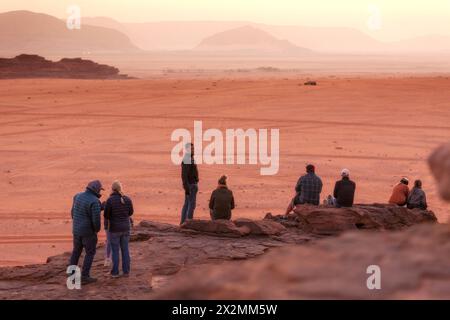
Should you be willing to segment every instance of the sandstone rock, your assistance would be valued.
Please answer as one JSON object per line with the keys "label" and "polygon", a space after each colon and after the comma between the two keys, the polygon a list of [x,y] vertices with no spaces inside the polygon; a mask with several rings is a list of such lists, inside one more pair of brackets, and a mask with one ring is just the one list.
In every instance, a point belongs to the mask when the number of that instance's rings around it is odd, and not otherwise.
{"label": "sandstone rock", "polygon": [[37,78],[41,77],[52,78],[67,78],[90,79],[125,79],[129,77],[119,74],[119,69],[111,66],[96,63],[92,61],[79,58],[70,59],[64,58],[57,62],[53,62],[37,55],[22,54],[11,59],[0,58],[0,79],[11,78]]}
{"label": "sandstone rock", "polygon": [[198,220],[194,219],[192,220],[188,220],[180,226],[183,229],[192,230],[211,235],[217,235],[229,237],[240,237],[248,235],[250,233],[250,229],[247,227],[239,227],[235,225],[232,221],[224,220],[216,220],[212,221],[208,220]]}
{"label": "sandstone rock", "polygon": [[444,200],[450,201],[450,143],[441,146],[434,151],[430,156],[428,161],[431,170],[438,184],[440,194]]}
{"label": "sandstone rock", "polygon": [[[367,233],[354,231],[345,234],[337,238],[321,240],[312,245],[280,248],[270,252],[259,259],[246,261],[238,265],[230,265],[217,268],[206,266],[177,277],[165,291],[155,297],[159,299],[318,299],[450,299],[450,229],[446,226],[435,224],[425,224],[400,232]],[[369,290],[367,286],[367,268],[373,264],[381,268],[381,290]]]}
{"label": "sandstone rock", "polygon": [[238,227],[246,227],[250,230],[250,234],[255,235],[278,235],[286,230],[286,228],[278,222],[269,220],[261,220],[257,221],[249,219],[242,218],[234,221],[234,224]]}
{"label": "sandstone rock", "polygon": [[[417,291],[401,291],[409,289],[404,283],[411,282],[413,286],[423,285],[424,295],[428,298],[430,285],[437,296],[446,294],[446,275],[440,271],[447,262],[448,238],[440,229],[416,229],[408,234],[415,238],[398,233],[377,232],[370,235],[361,231],[324,241],[324,236],[305,232],[309,223],[310,229],[327,234],[353,226],[354,220],[365,221],[354,213],[344,210],[337,213],[325,207],[305,209],[301,212],[284,217],[267,215],[267,219],[261,221],[237,220],[236,224],[230,221],[207,221],[195,220],[187,221],[182,227],[149,221],[143,221],[132,230],[130,248],[132,259],[132,272],[129,278],[111,281],[106,272],[101,254],[96,254],[91,273],[99,281],[94,285],[84,287],[80,290],[66,290],[66,270],[70,252],[49,258],[47,264],[18,267],[0,268],[0,299],[101,299],[149,299],[174,295],[243,298],[251,297],[280,298],[315,297],[365,297],[359,286],[330,278],[339,272],[344,272],[344,279],[355,281],[366,275],[358,263],[381,263],[388,271],[395,267],[394,276],[402,280],[397,293],[412,294]],[[377,229],[395,228],[433,218],[421,212],[406,212],[397,213],[400,218],[383,206],[359,209],[356,213],[366,212]],[[193,270],[204,270],[202,274],[209,282],[198,281],[199,292],[187,292],[197,284],[189,282]],[[172,283],[182,286],[166,295],[156,296],[160,291]],[[388,218],[379,217],[381,223],[365,211],[377,211],[376,217],[383,212]],[[242,267],[242,263],[254,257],[260,257],[254,264]],[[441,289],[433,279],[445,279]],[[323,210],[318,216],[314,218],[313,210]],[[336,288],[335,283],[345,287],[343,291]],[[425,280],[419,283],[416,278],[423,276]],[[411,253],[416,246],[418,249],[414,257]],[[406,270],[399,274],[399,265]],[[228,275],[222,275],[222,270],[228,270]],[[408,268],[420,271],[411,273]],[[272,254],[265,260],[266,252]],[[282,228],[276,219],[286,226]],[[155,281],[149,282],[150,274]],[[390,254],[384,256],[383,250]]]}
{"label": "sandstone rock", "polygon": [[179,227],[176,226],[171,224],[157,222],[145,220],[144,220],[139,223],[139,227],[142,228],[153,231],[157,231],[174,232],[179,231]]}
{"label": "sandstone rock", "polygon": [[270,219],[278,222],[287,227],[296,227],[308,233],[327,235],[335,235],[347,230],[363,229],[382,230],[397,230],[420,223],[427,222],[436,222],[437,220],[432,211],[410,210],[404,207],[400,207],[391,205],[374,204],[372,205],[356,205],[351,208],[339,208],[323,206],[298,205],[295,209],[293,214],[276,216],[266,215],[266,219]]}
{"label": "sandstone rock", "polygon": [[151,237],[152,236],[148,233],[144,232],[135,232],[131,234],[130,238],[130,242],[142,241],[146,241],[150,239]]}

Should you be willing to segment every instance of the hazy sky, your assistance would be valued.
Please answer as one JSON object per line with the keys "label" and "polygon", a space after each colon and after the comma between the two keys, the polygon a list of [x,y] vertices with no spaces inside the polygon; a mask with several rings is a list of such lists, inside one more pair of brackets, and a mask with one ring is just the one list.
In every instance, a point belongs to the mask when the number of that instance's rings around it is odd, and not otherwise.
{"label": "hazy sky", "polygon": [[0,12],[23,9],[47,13],[61,18],[66,17],[66,8],[70,5],[76,4],[81,8],[82,16],[107,16],[123,22],[134,22],[180,20],[241,20],[272,24],[322,26],[343,26],[357,28],[381,40],[395,40],[419,35],[430,34],[450,35],[450,0],[293,0],[116,0],[0,0]]}

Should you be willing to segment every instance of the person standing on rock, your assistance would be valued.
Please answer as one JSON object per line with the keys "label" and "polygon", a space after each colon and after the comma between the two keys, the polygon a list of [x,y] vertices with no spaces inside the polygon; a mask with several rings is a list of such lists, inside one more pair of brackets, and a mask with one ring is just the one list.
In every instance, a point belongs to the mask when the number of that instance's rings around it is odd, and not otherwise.
{"label": "person standing on rock", "polygon": [[352,207],[353,205],[356,186],[355,182],[350,180],[350,173],[348,169],[343,169],[341,173],[342,179],[336,182],[333,195],[335,199],[335,206],[339,208],[340,207]]}
{"label": "person standing on rock", "polygon": [[85,192],[79,193],[74,197],[71,213],[73,221],[73,249],[70,261],[70,265],[77,266],[84,247],[85,253],[84,261],[82,266],[81,281],[82,284],[87,284],[98,281],[90,276],[90,271],[96,252],[97,240],[98,242],[97,234],[100,230],[101,224],[101,215],[102,205],[99,199],[101,198],[101,191],[104,190],[100,181],[96,180],[90,182],[87,186]]}
{"label": "person standing on rock", "polygon": [[109,221],[109,233],[112,255],[112,265],[111,276],[115,278],[119,277],[119,251],[121,252],[123,276],[128,277],[130,272],[130,263],[129,244],[131,224],[130,219],[134,212],[133,204],[131,199],[123,194],[122,189],[122,184],[118,181],[114,181],[112,185],[112,192],[105,205],[104,218]]}
{"label": "person standing on rock", "polygon": [[294,209],[296,205],[300,204],[304,204],[319,205],[320,201],[320,195],[322,190],[323,184],[319,176],[315,175],[315,166],[309,163],[306,167],[306,174],[300,177],[295,187],[296,195],[289,205],[285,213],[288,214]]}
{"label": "person standing on rock", "polygon": [[181,164],[181,172],[182,182],[185,194],[185,199],[183,207],[181,213],[181,220],[180,224],[182,224],[188,219],[193,219],[195,207],[196,207],[196,199],[198,188],[199,176],[197,166],[194,159],[194,146],[191,142],[185,145],[185,155]]}
{"label": "person standing on rock", "polygon": [[426,195],[424,191],[422,189],[422,184],[421,180],[416,180],[414,184],[414,186],[408,196],[407,203],[407,207],[410,209],[418,208],[422,210],[426,210],[428,206],[427,205]]}
{"label": "person standing on rock", "polygon": [[409,180],[405,177],[403,177],[400,182],[394,188],[391,196],[389,200],[389,204],[394,204],[400,206],[404,206],[406,205],[409,193],[409,186],[408,188]]}
{"label": "person standing on rock", "polygon": [[227,186],[227,176],[222,176],[218,181],[218,187],[212,192],[209,203],[210,212],[212,220],[216,220],[220,219],[229,220],[231,219],[231,212],[235,207],[235,203],[233,194],[231,190]]}

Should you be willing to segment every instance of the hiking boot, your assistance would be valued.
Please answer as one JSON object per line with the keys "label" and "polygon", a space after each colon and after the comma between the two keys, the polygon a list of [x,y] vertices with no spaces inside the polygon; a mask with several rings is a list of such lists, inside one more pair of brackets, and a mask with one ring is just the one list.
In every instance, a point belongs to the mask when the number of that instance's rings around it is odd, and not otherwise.
{"label": "hiking boot", "polygon": [[88,285],[88,284],[96,282],[98,280],[95,278],[93,278],[89,276],[87,277],[82,277],[81,281],[82,285]]}
{"label": "hiking boot", "polygon": [[111,278],[116,279],[120,277],[120,275],[118,274],[111,274]]}

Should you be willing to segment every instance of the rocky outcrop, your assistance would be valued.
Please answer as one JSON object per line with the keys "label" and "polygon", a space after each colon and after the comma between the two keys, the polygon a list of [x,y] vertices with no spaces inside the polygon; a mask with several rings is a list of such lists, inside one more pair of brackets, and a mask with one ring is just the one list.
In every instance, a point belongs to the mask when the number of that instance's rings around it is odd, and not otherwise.
{"label": "rocky outcrop", "polygon": [[255,221],[250,219],[241,218],[234,221],[235,225],[241,227],[248,228],[250,234],[257,235],[279,235],[287,230],[282,224],[277,222],[268,220]]}
{"label": "rocky outcrop", "polygon": [[119,74],[119,69],[111,66],[96,63],[92,61],[79,58],[70,59],[66,58],[53,62],[37,55],[31,55],[23,54],[11,59],[0,58],[0,79],[29,78],[66,78],[89,79],[127,79],[127,75]]}
{"label": "rocky outcrop", "polygon": [[429,165],[432,172],[438,184],[439,191],[443,199],[450,201],[450,143],[438,147],[430,156],[429,159]]}
{"label": "rocky outcrop", "polygon": [[247,219],[237,219],[236,221],[220,220],[216,220],[212,221],[208,220],[187,220],[181,227],[181,231],[193,233],[192,231],[204,234],[231,237],[241,237],[251,235],[264,235],[268,236],[281,234],[285,230],[284,226],[277,222],[268,220],[262,220],[258,221]]}
{"label": "rocky outcrop", "polygon": [[273,216],[270,212],[264,219],[276,221],[288,228],[297,228],[307,233],[326,235],[336,235],[344,231],[359,229],[382,230],[399,230],[417,224],[427,222],[438,222],[432,211],[425,211],[417,209],[411,210],[404,207],[400,207],[392,205],[375,204],[371,205],[356,205],[351,208],[339,208],[323,206],[298,205],[295,209],[293,214]]}
{"label": "rocky outcrop", "polygon": [[[161,299],[450,299],[450,229],[447,225],[428,224],[419,226],[400,232],[364,233],[353,231],[336,238],[328,238],[307,246],[286,247],[275,250],[258,259],[243,262],[238,265],[230,265],[217,268],[206,266],[190,272],[173,280],[172,285],[155,297]],[[366,284],[370,275],[367,271],[369,266],[379,266],[381,273],[381,290],[370,290]]]}
{"label": "rocky outcrop", "polygon": [[232,221],[224,220],[217,220],[213,221],[203,220],[188,220],[181,226],[182,230],[186,230],[187,232],[194,231],[201,233],[212,235],[216,235],[228,237],[240,237],[245,236],[250,234],[250,229],[246,227],[239,227],[235,225]]}
{"label": "rocky outcrop", "polygon": [[[148,221],[144,221],[134,228],[131,236],[130,249],[132,260],[132,271],[129,278],[111,279],[107,274],[110,269],[103,266],[103,246],[99,247],[93,265],[91,274],[98,279],[97,283],[85,286],[80,290],[68,290],[66,286],[67,276],[65,272],[69,258],[69,253],[48,258],[47,264],[18,267],[8,267],[0,268],[0,299],[152,299],[160,289],[170,283],[175,275],[202,265],[234,264],[239,261],[257,257],[265,253],[271,248],[295,244],[303,244],[315,238],[294,232],[289,232],[281,237],[264,235],[254,236],[230,237],[220,233],[209,233],[202,231],[196,231],[190,232],[183,228],[173,225]],[[229,226],[234,225],[231,221]]]}
{"label": "rocky outcrop", "polygon": [[[447,262],[448,234],[436,224],[435,228],[427,226],[402,233],[377,232],[370,234],[359,231],[323,242],[319,239],[343,230],[356,229],[355,222],[371,219],[363,229],[402,229],[410,224],[433,220],[430,213],[370,206],[366,208],[360,207],[352,210],[321,207],[317,208],[304,208],[295,215],[270,217],[259,221],[240,219],[233,221],[218,220],[214,221],[190,220],[181,226],[142,220],[132,231],[130,246],[132,261],[132,271],[129,278],[111,279],[107,274],[110,269],[103,266],[103,246],[99,247],[91,273],[98,281],[79,290],[68,290],[66,286],[66,269],[70,253],[50,257],[46,264],[29,266],[0,268],[0,299],[131,299],[219,297],[240,298],[263,297],[267,298],[326,297],[370,297],[371,291],[365,296],[358,285],[344,282],[360,280],[366,274],[360,269],[364,263],[380,264],[388,270],[407,269],[399,276],[402,282],[391,291],[397,294],[401,288],[407,291],[406,281],[419,286],[418,276],[427,275],[422,285],[434,284],[434,277],[446,279],[441,267]],[[344,279],[336,282],[332,276],[344,271]],[[435,267],[427,262],[436,257]],[[378,217],[383,211],[388,218]],[[254,262],[241,263],[257,257]],[[361,218],[364,211],[369,218]],[[337,284],[345,287],[338,291]],[[294,247],[285,250],[280,247]]]}

